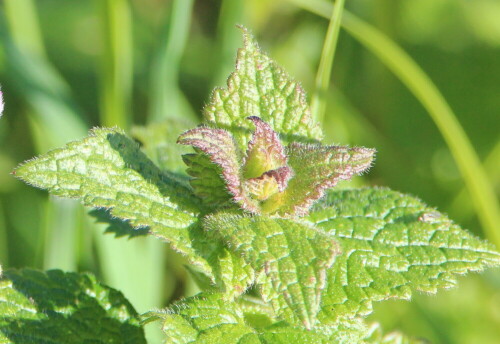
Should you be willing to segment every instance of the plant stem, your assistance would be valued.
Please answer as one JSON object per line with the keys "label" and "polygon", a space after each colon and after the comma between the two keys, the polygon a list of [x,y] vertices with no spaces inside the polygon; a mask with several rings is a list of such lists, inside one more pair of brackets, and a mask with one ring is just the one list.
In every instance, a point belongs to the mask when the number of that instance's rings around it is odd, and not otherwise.
{"label": "plant stem", "polygon": [[323,123],[325,111],[326,111],[326,96],[331,78],[331,73],[341,24],[341,20],[345,2],[345,0],[336,0],[332,13],[325,39],[315,82],[316,89],[311,101],[311,110],[314,117],[321,123]]}
{"label": "plant stem", "polygon": [[[500,206],[478,157],[471,143],[450,107],[435,85],[425,73],[410,56],[395,43],[374,27],[366,23],[347,11],[343,12],[342,27],[376,56],[404,84],[421,103],[434,121],[449,148],[460,171],[472,198],[485,234],[500,249],[500,232],[496,229],[500,221]],[[333,10],[333,5],[324,0],[288,0],[295,3],[301,7],[326,18]]]}

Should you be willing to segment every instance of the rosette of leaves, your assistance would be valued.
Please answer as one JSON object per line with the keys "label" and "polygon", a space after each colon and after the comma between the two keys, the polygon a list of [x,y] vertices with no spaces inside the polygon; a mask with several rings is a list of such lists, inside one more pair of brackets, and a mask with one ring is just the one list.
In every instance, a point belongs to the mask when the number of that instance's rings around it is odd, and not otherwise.
{"label": "rosette of leaves", "polygon": [[[176,145],[176,137],[159,138],[158,131],[164,125],[138,129],[143,150],[120,129],[94,129],[90,136],[27,162],[16,169],[16,177],[59,196],[80,198],[85,205],[96,209],[99,221],[108,222],[115,233],[154,235],[188,259],[190,271],[202,290],[198,296],[182,300],[167,309],[143,314],[143,322],[162,321],[167,343],[377,343],[416,342],[401,335],[388,337],[365,325],[363,318],[372,311],[372,302],[393,298],[409,299],[413,290],[431,293],[455,285],[457,275],[498,265],[500,256],[490,244],[472,235],[416,198],[383,188],[335,190],[337,183],[367,170],[373,162],[374,149],[323,144],[321,130],[312,119],[303,88],[261,50],[249,33],[243,28],[244,47],[239,50],[235,72],[229,77],[227,87],[215,90],[204,112],[204,124],[181,134]],[[187,175],[171,165],[177,160],[158,157],[158,152],[174,153],[187,145],[194,146],[194,152],[183,154]],[[0,290],[0,301],[10,297],[8,287]],[[157,166],[144,152],[153,153]],[[0,321],[0,333],[6,333],[5,325]]]}

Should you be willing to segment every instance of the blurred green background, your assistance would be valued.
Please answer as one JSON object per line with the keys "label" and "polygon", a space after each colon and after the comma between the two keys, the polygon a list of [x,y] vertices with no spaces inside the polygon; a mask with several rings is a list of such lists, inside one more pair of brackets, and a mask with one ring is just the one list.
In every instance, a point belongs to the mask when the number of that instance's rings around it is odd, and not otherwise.
{"label": "blurred green background", "polygon": [[[5,267],[57,268],[93,272],[108,284],[125,292],[139,312],[167,305],[172,299],[197,291],[182,267],[183,261],[154,239],[113,239],[74,201],[55,199],[14,179],[9,173],[18,163],[72,140],[79,139],[93,126],[119,126],[131,131],[133,125],[151,124],[169,117],[198,120],[214,86],[222,86],[234,66],[236,49],[242,45],[241,34],[234,24],[243,24],[253,31],[265,51],[287,69],[312,96],[316,90],[315,81],[333,4],[326,0],[24,0],[2,0],[0,10],[0,81],[6,104],[0,127],[0,263]],[[321,95],[326,105],[324,120],[327,142],[377,147],[377,162],[369,173],[345,186],[382,185],[419,197],[477,235],[488,238],[500,247],[498,201],[500,190],[500,4],[499,0],[348,0],[344,17],[346,30],[341,29],[328,90]],[[459,288],[433,296],[417,295],[412,302],[392,301],[378,304],[370,319],[381,321],[386,332],[399,328],[408,334],[427,338],[436,343],[500,343],[500,273],[498,269],[462,279]],[[159,330],[148,324],[150,343],[159,342]],[[454,111],[447,109],[444,98]]]}

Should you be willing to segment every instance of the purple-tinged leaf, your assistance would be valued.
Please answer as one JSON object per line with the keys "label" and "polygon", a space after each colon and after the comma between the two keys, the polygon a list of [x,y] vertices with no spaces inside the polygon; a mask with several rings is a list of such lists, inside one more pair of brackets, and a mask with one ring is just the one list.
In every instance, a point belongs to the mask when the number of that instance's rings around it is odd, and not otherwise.
{"label": "purple-tinged leaf", "polygon": [[245,180],[245,190],[254,198],[263,201],[267,199],[278,192],[283,192],[286,188],[288,184],[288,180],[293,176],[293,172],[288,166],[284,166],[277,169],[265,172],[261,177]]}
{"label": "purple-tinged leaf", "polygon": [[287,158],[285,153],[285,149],[280,140],[277,133],[265,122],[258,117],[254,116],[246,118],[255,124],[255,130],[249,143],[243,166],[243,174],[245,178],[257,178],[261,176],[267,171],[273,170],[285,166],[287,163]]}
{"label": "purple-tinged leaf", "polygon": [[332,146],[309,145],[298,143],[292,143],[287,147],[288,163],[296,175],[289,182],[286,190],[269,198],[262,207],[268,212],[276,211],[279,216],[301,216],[306,214],[313,203],[324,195],[325,190],[333,187],[341,180],[349,180],[356,174],[360,174],[368,169],[373,161],[375,150],[362,147]]}
{"label": "purple-tinged leaf", "polygon": [[181,134],[177,142],[184,145],[190,145],[198,149],[207,154],[211,161],[221,167],[223,177],[225,181],[227,189],[233,196],[234,201],[239,204],[242,208],[256,214],[260,211],[255,203],[244,194],[240,169],[241,153],[235,143],[233,138],[230,133],[225,130],[206,127],[198,127]]}

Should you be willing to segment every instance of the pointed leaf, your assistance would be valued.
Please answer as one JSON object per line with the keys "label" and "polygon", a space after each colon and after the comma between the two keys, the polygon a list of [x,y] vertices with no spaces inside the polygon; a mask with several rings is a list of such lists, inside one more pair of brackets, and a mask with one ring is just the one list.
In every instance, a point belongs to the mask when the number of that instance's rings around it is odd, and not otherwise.
{"label": "pointed leaf", "polygon": [[304,224],[284,219],[274,219],[263,217],[246,217],[224,213],[208,216],[204,221],[205,228],[208,232],[220,235],[228,244],[231,249],[243,255],[244,259],[256,270],[261,273],[261,292],[265,302],[271,302],[276,314],[288,320],[301,323],[307,328],[312,328],[316,321],[316,315],[319,310],[322,289],[325,287],[325,272],[333,263],[338,247],[332,238]]}
{"label": "pointed leaf", "polygon": [[244,47],[238,51],[236,66],[236,71],[229,77],[226,89],[217,89],[213,92],[211,100],[204,110],[205,120],[215,127],[224,128],[228,130],[234,135],[241,150],[245,150],[250,139],[252,125],[246,118],[250,116],[257,116],[270,125],[281,137],[285,142],[296,141],[308,142],[317,141],[322,139],[321,129],[313,122],[307,102],[305,93],[301,86],[270,58],[261,52],[253,37],[245,28],[241,28],[244,36]]}
{"label": "pointed leaf", "polygon": [[495,251],[492,245],[475,237],[416,198],[383,188],[373,189],[345,190],[329,193],[327,200],[315,208],[307,218],[318,228],[331,235],[340,243],[342,254],[338,256],[328,274],[328,288],[323,292],[322,310],[318,316],[323,322],[345,315],[367,314],[371,312],[372,302],[392,298],[410,299],[412,289],[435,294],[438,288],[448,288],[456,285],[456,274],[463,274],[469,271],[480,271],[489,266],[498,266],[500,262],[500,254]]}
{"label": "pointed leaf", "polygon": [[19,271],[7,270],[0,280],[0,343],[121,343],[146,343],[142,327],[140,325],[137,313],[121,293],[97,282],[93,276],[89,274],[65,273],[59,270],[53,270],[42,272],[27,269]]}
{"label": "pointed leaf", "polygon": [[261,176],[257,178],[253,178],[245,180],[244,185],[245,191],[255,198],[260,201],[266,200],[273,195],[279,192],[283,192],[286,188],[289,180],[293,177],[293,171],[288,166],[284,166],[274,170],[267,171]]}
{"label": "pointed leaf", "polygon": [[306,215],[313,203],[324,195],[325,190],[334,186],[341,180],[349,180],[353,175],[361,173],[371,167],[375,150],[362,147],[332,146],[308,145],[297,143],[292,143],[287,148],[289,166],[293,169],[295,176],[289,182],[286,191],[270,198],[263,207],[272,211],[279,208],[278,214],[282,216],[292,215],[299,216]]}
{"label": "pointed leaf", "polygon": [[285,153],[285,149],[280,141],[276,132],[266,123],[259,118],[254,116],[248,117],[255,125],[255,130],[249,143],[245,158],[243,176],[248,179],[253,178],[257,178],[261,176],[267,171],[274,170],[285,166],[287,162],[287,157]]}
{"label": "pointed leaf", "polygon": [[178,144],[189,145],[199,149],[207,155],[213,163],[217,164],[221,169],[226,188],[233,197],[234,201],[239,204],[245,209],[254,213],[259,212],[256,203],[249,199],[245,194],[243,189],[241,171],[240,173],[241,156],[241,152],[236,145],[230,133],[222,129],[216,129],[205,127],[199,127],[188,131],[179,136]]}
{"label": "pointed leaf", "polygon": [[152,234],[169,242],[174,249],[186,255],[189,260],[209,272],[210,268],[204,259],[200,257],[194,246],[192,238],[200,235],[192,226],[198,222],[199,203],[185,184],[173,175],[162,173],[139,149],[138,145],[125,136],[122,131],[115,129],[93,129],[90,136],[80,141],[70,143],[64,148],[53,150],[18,167],[15,171],[16,176],[28,183],[40,188],[47,189],[54,195],[65,197],[81,198],[84,204],[92,207],[109,209],[111,215],[127,221],[135,228],[149,227]]}

